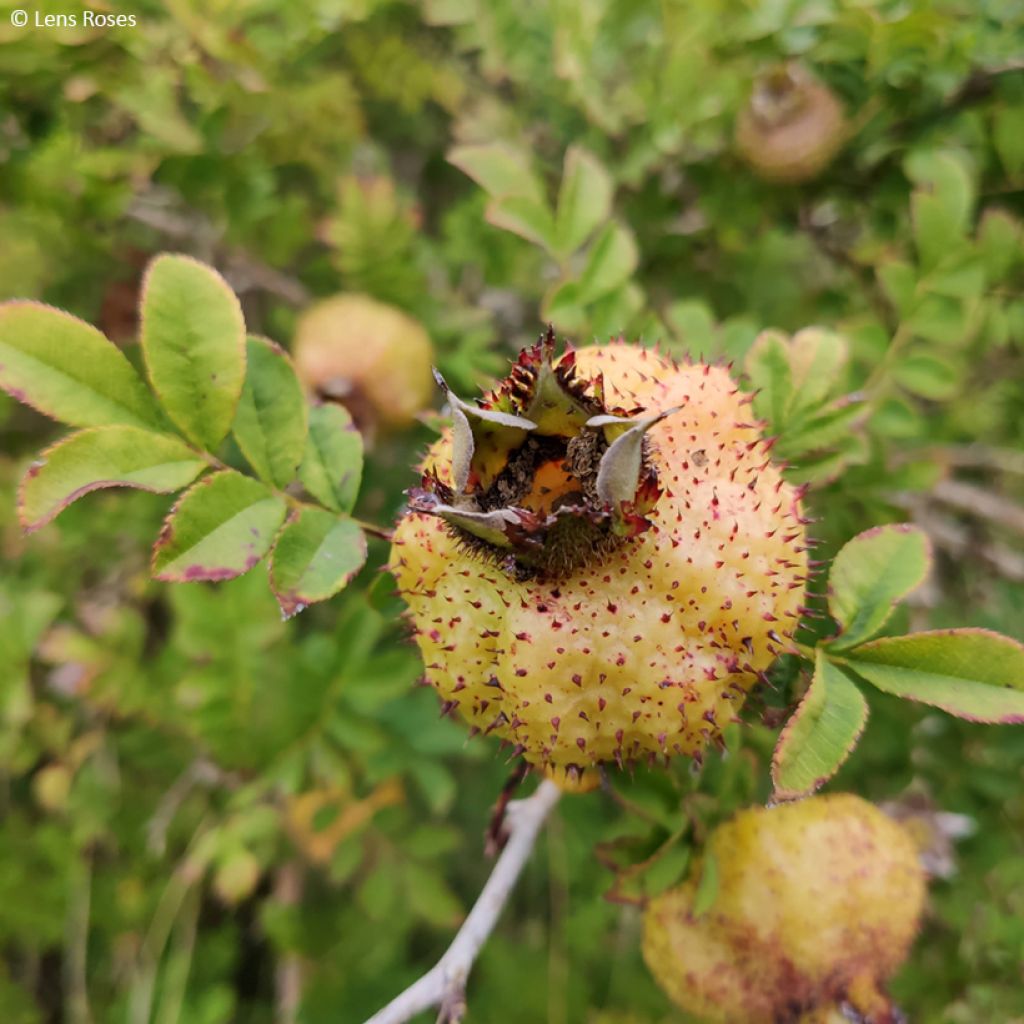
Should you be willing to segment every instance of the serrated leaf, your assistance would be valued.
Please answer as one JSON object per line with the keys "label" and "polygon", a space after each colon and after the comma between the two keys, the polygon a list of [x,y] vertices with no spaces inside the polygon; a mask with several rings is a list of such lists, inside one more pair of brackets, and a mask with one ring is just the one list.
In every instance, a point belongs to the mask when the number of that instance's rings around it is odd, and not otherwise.
{"label": "serrated leaf", "polygon": [[363,445],[361,436],[354,426],[350,414],[341,406],[329,403],[313,407],[310,411],[305,455],[299,471],[300,481],[309,493],[322,504],[336,512],[347,513],[354,507],[362,477]]}
{"label": "serrated leaf", "polygon": [[849,465],[863,465],[868,459],[870,451],[866,438],[861,434],[856,433],[847,436],[828,450],[824,451],[807,452],[800,454],[786,472],[787,479],[795,483],[806,483],[819,487],[834,480]]}
{"label": "serrated leaf", "polygon": [[258,482],[232,470],[224,470],[205,478],[185,493],[168,516],[153,551],[152,569],[155,579],[174,582],[227,580],[245,573],[261,560],[270,548],[286,513],[286,502]]}
{"label": "serrated leaf", "polygon": [[279,488],[284,488],[295,479],[305,448],[308,421],[307,406],[302,387],[287,355],[279,346],[264,338],[251,336],[247,340],[246,376],[233,427],[234,436],[250,465],[264,481]]}
{"label": "serrated leaf", "polygon": [[840,625],[842,631],[829,645],[832,650],[846,650],[871,638],[884,626],[898,602],[919,586],[927,576],[931,563],[931,547],[927,537],[920,529],[908,524],[878,526],[860,534],[845,545],[835,557],[829,576],[829,610]]}
{"label": "serrated leaf", "polygon": [[281,531],[274,546],[270,564],[271,585],[284,615],[289,617],[302,611],[307,605],[329,598],[340,591],[363,565],[367,555],[367,544],[362,530],[351,520],[311,506],[305,506]]}
{"label": "serrated leaf", "polygon": [[839,382],[848,357],[848,346],[844,338],[834,332],[818,327],[809,327],[797,332],[790,341],[788,354],[792,385],[792,395],[789,411],[790,416],[794,417],[824,402]]}
{"label": "serrated leaf", "polygon": [[607,170],[593,154],[578,146],[570,146],[566,153],[555,221],[556,253],[566,258],[578,249],[610,214],[613,191],[612,179]]}
{"label": "serrated leaf", "polygon": [[881,690],[902,698],[934,706],[969,721],[1009,724],[1024,724],[1024,644],[985,629],[957,629],[925,632],[899,637],[883,638],[861,646],[842,658],[857,674]]}
{"label": "serrated leaf", "polygon": [[554,251],[555,227],[553,216],[544,202],[530,197],[513,195],[500,198],[491,202],[487,208],[485,216],[488,222],[495,226],[511,232],[550,251]]}
{"label": "serrated leaf", "polygon": [[544,195],[540,180],[533,169],[524,150],[502,142],[484,144],[459,146],[452,149],[447,156],[448,161],[474,180],[492,197],[522,196],[544,205]]}
{"label": "serrated leaf", "polygon": [[747,354],[744,366],[753,386],[757,391],[754,400],[754,410],[758,416],[767,419],[772,430],[778,431],[784,426],[793,388],[792,375],[787,348],[787,337],[779,331],[767,330],[760,333]]}
{"label": "serrated leaf", "polygon": [[245,325],[239,301],[222,277],[213,269],[187,256],[167,254],[156,257],[150,264],[143,283],[141,309],[141,340],[149,379],[166,412],[188,439],[208,450],[214,450],[230,430],[245,378]]}
{"label": "serrated leaf", "polygon": [[170,493],[185,487],[207,466],[206,461],[179,439],[129,426],[107,426],[88,429],[72,434],[45,451],[30,467],[22,481],[19,491],[19,517],[26,530],[35,530],[49,522],[73,501],[96,489],[123,486],[159,493]]}
{"label": "serrated leaf", "polygon": [[94,327],[58,309],[31,301],[14,301],[0,305],[0,387],[16,399],[53,418],[73,426],[86,427],[122,424],[140,427],[160,427],[163,420],[151,393],[122,352]]}
{"label": "serrated leaf", "polygon": [[811,685],[781,733],[773,755],[772,776],[777,798],[792,799],[812,793],[830,779],[846,759],[859,739],[868,718],[868,704],[858,688],[841,669],[830,661],[824,651],[819,648]]}
{"label": "serrated leaf", "polygon": [[842,398],[830,404],[819,408],[811,415],[800,416],[791,422],[780,435],[777,450],[778,455],[785,460],[796,460],[804,453],[821,450],[850,438],[852,429],[859,419],[863,418],[867,413],[864,403]]}

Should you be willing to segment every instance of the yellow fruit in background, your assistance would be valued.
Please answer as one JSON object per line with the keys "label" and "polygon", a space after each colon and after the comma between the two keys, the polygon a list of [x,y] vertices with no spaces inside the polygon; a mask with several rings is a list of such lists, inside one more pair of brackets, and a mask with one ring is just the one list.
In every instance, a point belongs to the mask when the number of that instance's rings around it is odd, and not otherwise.
{"label": "yellow fruit in background", "polygon": [[431,404],[434,391],[431,370],[434,355],[430,338],[421,324],[400,310],[359,294],[339,294],[311,305],[298,320],[292,345],[292,357],[298,374],[308,392],[318,399],[339,401],[348,408],[361,431],[409,427],[417,415]]}
{"label": "yellow fruit in background", "polygon": [[644,956],[649,968],[672,1001],[690,1013],[721,1024],[776,1024],[779,1020],[832,1021],[831,1011],[848,1004],[869,1024],[894,1024],[896,1019],[884,986],[905,959],[918,928],[925,895],[925,877],[914,842],[904,829],[868,802],[850,794],[836,794],[775,807],[746,810],[714,831],[707,845],[704,866],[712,858],[718,884],[711,907],[700,915],[694,907],[702,868],[688,882],[655,898],[645,911]]}
{"label": "yellow fruit in background", "polygon": [[49,812],[56,813],[66,810],[73,778],[70,770],[64,764],[54,763],[45,766],[35,773],[32,779],[33,794],[40,807]]}
{"label": "yellow fruit in background", "polygon": [[799,66],[790,65],[773,71],[758,81],[748,102],[739,114],[736,127],[736,146],[743,159],[765,180],[781,183],[799,183],[813,179],[829,164],[847,139],[848,127],[842,105],[830,90]]}
{"label": "yellow fruit in background", "polygon": [[410,510],[396,528],[390,566],[408,607],[430,684],[474,729],[506,739],[530,762],[557,770],[571,782],[599,762],[699,754],[737,714],[749,690],[787,642],[799,619],[807,567],[799,491],[783,480],[744,394],[722,366],[680,365],[651,350],[621,342],[555,355],[552,333],[542,343],[523,352],[508,378],[477,407],[448,394],[456,425],[427,454],[422,488],[410,491]]}

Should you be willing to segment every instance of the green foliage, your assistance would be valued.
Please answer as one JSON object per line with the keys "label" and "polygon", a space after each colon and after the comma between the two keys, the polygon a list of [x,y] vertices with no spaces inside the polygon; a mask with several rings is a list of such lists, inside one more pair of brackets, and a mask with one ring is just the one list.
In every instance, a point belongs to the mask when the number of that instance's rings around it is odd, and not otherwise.
{"label": "green foliage", "polygon": [[178,438],[129,426],[104,426],[76,432],[45,451],[27,472],[19,492],[19,517],[27,530],[37,529],[51,520],[71,502],[95,489],[116,486],[134,487],[161,493],[171,493],[186,487],[208,464]]}
{"label": "green foliage", "polygon": [[869,711],[867,702],[856,686],[842,670],[832,662],[823,650],[818,650],[813,676],[806,693],[780,736],[773,760],[773,777],[776,792],[780,798],[799,797],[816,790],[834,775],[856,744],[866,725]]}
{"label": "green foliage", "polygon": [[154,578],[172,582],[230,579],[252,568],[266,555],[286,514],[285,502],[259,483],[231,470],[224,470],[208,476],[188,490],[175,506],[165,522],[153,554]]}
{"label": "green foliage", "polygon": [[856,673],[886,692],[930,704],[971,721],[1002,723],[1020,723],[1024,717],[1024,646],[1010,639],[986,630],[961,629],[918,633],[911,636],[886,638],[863,645],[848,655],[847,662]]}
{"label": "green foliage", "polygon": [[167,414],[189,440],[208,450],[216,448],[231,427],[246,375],[245,325],[239,303],[227,284],[214,271],[192,260],[166,254],[154,260],[147,271],[142,290],[140,342],[151,384]]}
{"label": "green foliage", "polygon": [[[434,962],[488,874],[480,838],[510,766],[437,712],[381,567],[385,550],[350,517],[387,526],[400,509],[428,430],[363,440],[340,405],[308,406],[284,350],[300,308],[337,291],[361,292],[408,311],[432,336],[441,373],[463,395],[486,383],[548,320],[578,344],[621,334],[684,356],[732,361],[804,498],[830,582],[814,578],[799,642],[704,763],[609,774],[606,789],[564,801],[470,983],[470,1015],[514,1024],[666,1024],[677,1019],[639,962],[636,902],[699,869],[708,900],[715,894],[702,837],[742,805],[799,794],[825,782],[866,795],[968,816],[976,829],[951,852],[956,874],[932,884],[930,917],[895,990],[910,1019],[931,1024],[971,1024],[1020,1018],[1022,729],[978,724],[1020,718],[1021,649],[1023,605],[1020,532],[1024,309],[1021,21],[1013,4],[641,2],[514,3],[509,0],[326,0],[310,5],[141,3],[136,27],[0,30],[0,299],[0,364],[0,452],[0,752],[4,766],[0,1020],[269,1024],[289,979],[301,978],[295,1022],[362,1020]],[[734,151],[733,128],[757,74],[785,60],[803,63],[840,98],[850,124],[843,151],[815,180],[788,186],[767,183]],[[155,552],[160,575],[232,576],[267,554],[271,587],[257,570],[219,584],[157,585],[146,559],[169,499],[188,485]],[[64,437],[30,407],[79,431]]]}
{"label": "green foliage", "polygon": [[331,597],[344,587],[366,560],[366,543],[360,528],[350,520],[311,506],[298,512],[297,516],[282,530],[275,544],[270,569],[271,584],[285,614],[296,614],[309,604]]}
{"label": "green foliage", "polygon": [[284,488],[295,478],[306,447],[307,421],[306,404],[301,385],[286,354],[271,342],[263,338],[249,337],[246,344],[247,371],[232,430],[234,437],[249,463],[261,479],[272,486]]}
{"label": "green foliage", "polygon": [[919,529],[906,525],[879,527],[862,533],[842,548],[833,561],[829,576],[829,608],[840,627],[840,635],[828,643],[832,651],[856,646],[876,635],[892,615],[896,604],[923,583],[930,567],[930,546],[927,536]]}
{"label": "green foliage", "polygon": [[354,506],[359,489],[362,468],[363,450],[362,439],[354,427],[351,417],[344,408],[334,405],[319,405],[312,408],[309,415],[309,433],[299,475],[304,487],[325,506],[337,512],[350,512]]}
{"label": "green foliage", "polygon": [[0,366],[0,386],[15,398],[68,425],[86,427],[113,424],[148,427],[160,424],[160,419],[151,397],[125,357],[96,329],[63,312],[30,302],[13,302],[5,305],[0,316],[0,352],[4,361]]}

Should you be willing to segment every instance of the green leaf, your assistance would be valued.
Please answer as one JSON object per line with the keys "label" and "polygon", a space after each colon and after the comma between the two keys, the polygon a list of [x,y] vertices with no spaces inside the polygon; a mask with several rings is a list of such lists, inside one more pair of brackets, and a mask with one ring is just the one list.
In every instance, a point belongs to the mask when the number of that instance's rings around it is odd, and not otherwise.
{"label": "green leaf", "polygon": [[779,799],[793,799],[815,791],[835,774],[858,741],[868,718],[868,705],[860,691],[844,672],[829,660],[824,651],[819,648],[811,685],[780,735],[773,757],[772,774],[776,794]]}
{"label": "green leaf", "polygon": [[993,143],[996,150],[1009,178],[1016,183],[1024,177],[1024,110],[1018,102],[1004,105],[997,109],[994,115],[993,132]]}
{"label": "green leaf", "polygon": [[245,372],[245,328],[240,303],[223,278],[211,268],[186,256],[167,254],[156,257],[148,268],[143,285],[141,308],[141,341],[150,381],[168,415],[190,441],[214,451],[230,429],[243,387]]}
{"label": "green leaf", "polygon": [[892,369],[893,379],[910,392],[923,398],[935,401],[945,400],[955,395],[962,379],[962,372],[950,362],[949,358],[926,349],[922,349],[902,356]]}
{"label": "green leaf", "polygon": [[710,355],[716,347],[716,324],[713,312],[705,301],[697,299],[688,299],[673,303],[666,312],[666,320],[669,326],[677,337],[679,345],[684,351],[694,354]]}
{"label": "green leaf", "polygon": [[911,212],[915,242],[922,265],[927,269],[936,266],[948,256],[963,248],[974,205],[974,187],[971,177],[962,161],[951,153],[937,152],[919,152],[911,155],[906,162],[907,173],[918,186],[911,199]]}
{"label": "green leaf", "polygon": [[719,877],[717,860],[713,852],[708,847],[701,860],[701,874],[695,890],[692,908],[692,913],[695,918],[701,917],[710,910],[717,898],[719,886]]}
{"label": "green leaf", "polygon": [[73,426],[87,427],[123,424],[139,427],[160,427],[162,419],[153,397],[122,352],[97,329],[63,311],[36,302],[14,301],[0,305],[0,387],[18,400],[55,419]]}
{"label": "green leaf", "polygon": [[848,358],[848,345],[844,338],[834,332],[818,327],[809,327],[797,332],[789,342],[788,353],[792,384],[792,397],[789,410],[790,416],[796,416],[824,402],[839,382]]}
{"label": "green leaf", "polygon": [[899,440],[917,438],[924,429],[923,419],[920,413],[903,398],[891,396],[876,407],[871,418],[872,431],[884,437]]}
{"label": "green leaf", "polygon": [[916,300],[917,276],[916,268],[906,262],[897,260],[890,260],[876,267],[876,274],[886,296],[895,308],[901,319],[905,319],[912,311]]}
{"label": "green leaf", "polygon": [[329,598],[344,588],[366,560],[367,546],[362,530],[351,520],[311,506],[305,506],[281,531],[275,543],[270,565],[271,586],[286,618],[299,613],[309,604]]}
{"label": "green leaf", "polygon": [[841,633],[828,645],[834,650],[848,649],[869,639],[881,629],[892,613],[895,605],[923,582],[931,566],[931,550],[927,536],[916,527],[906,523],[876,527],[860,534],[847,543],[835,557],[829,576],[829,605],[832,616],[840,623]]}
{"label": "green leaf", "polygon": [[524,149],[500,142],[486,144],[457,146],[448,153],[447,160],[475,181],[492,197],[520,196],[545,205],[543,189]]}
{"label": "green leaf", "polygon": [[463,916],[463,909],[459,900],[438,870],[415,862],[407,862],[403,868],[405,891],[410,908],[415,915],[437,928],[448,930],[458,925]]}
{"label": "green leaf", "polygon": [[587,260],[579,281],[580,301],[586,305],[618,287],[630,278],[638,264],[638,252],[633,233],[615,222],[608,224],[598,236],[588,251]]}
{"label": "green leaf", "polygon": [[547,206],[543,201],[524,196],[513,196],[501,197],[489,204],[485,216],[488,222],[495,226],[511,232],[550,251],[555,251],[555,229],[554,220]]}
{"label": "green leaf", "polygon": [[287,355],[279,346],[264,338],[250,336],[247,340],[246,376],[233,427],[234,436],[249,463],[264,482],[283,489],[294,480],[304,453],[307,433],[307,406],[302,387]]}
{"label": "green leaf", "polygon": [[985,269],[982,259],[972,254],[967,257],[945,262],[942,267],[929,274],[924,283],[929,291],[934,294],[971,303],[980,299],[984,291],[985,281]]}
{"label": "green leaf", "polygon": [[156,579],[173,582],[227,580],[245,573],[259,562],[271,547],[275,535],[285,517],[286,503],[260,483],[232,470],[224,470],[203,479],[184,494],[168,516],[153,551],[152,573]]}
{"label": "green leaf", "polygon": [[586,316],[583,309],[583,298],[579,280],[568,280],[555,285],[544,298],[541,307],[544,320],[549,321],[558,329],[565,332],[578,332],[586,326]]}
{"label": "green leaf", "polygon": [[899,697],[932,705],[969,721],[1009,724],[1024,724],[1024,644],[985,629],[956,629],[918,633],[907,636],[880,639],[857,648],[843,659],[856,673],[881,690]]}
{"label": "green leaf", "polygon": [[966,310],[963,301],[951,296],[930,293],[921,300],[913,314],[905,324],[915,334],[925,339],[943,345],[956,345],[966,340],[969,324]]}
{"label": "green leaf", "polygon": [[190,483],[208,464],[179,439],[129,426],[110,426],[87,429],[71,435],[45,451],[30,467],[22,481],[19,492],[19,517],[26,530],[35,530],[49,522],[72,502],[92,491],[103,488],[123,486],[159,493],[175,492]]}
{"label": "green leaf", "polygon": [[777,330],[766,330],[759,334],[746,356],[745,369],[753,386],[757,391],[754,401],[754,410],[758,416],[767,419],[772,430],[778,431],[784,426],[787,411],[792,394],[792,375],[787,348],[787,337]]}
{"label": "green leaf", "polygon": [[858,422],[869,413],[864,403],[844,397],[819,408],[809,415],[801,415],[788,424],[780,436],[777,452],[780,457],[787,460],[798,458],[803,453],[819,450],[839,443],[851,437],[851,432]]}
{"label": "green leaf", "polygon": [[570,146],[566,153],[555,221],[555,251],[564,258],[575,252],[610,214],[613,192],[613,183],[610,175],[594,155],[578,146]]}
{"label": "green leaf", "polygon": [[997,283],[1005,279],[1021,257],[1021,223],[1006,211],[996,209],[985,212],[981,219],[978,232],[978,248],[989,283]]}
{"label": "green leaf", "polygon": [[337,512],[348,513],[354,507],[362,478],[363,445],[361,436],[354,426],[350,414],[340,405],[329,403],[313,407],[309,414],[309,427],[305,453],[299,474],[300,480],[308,492],[322,504]]}

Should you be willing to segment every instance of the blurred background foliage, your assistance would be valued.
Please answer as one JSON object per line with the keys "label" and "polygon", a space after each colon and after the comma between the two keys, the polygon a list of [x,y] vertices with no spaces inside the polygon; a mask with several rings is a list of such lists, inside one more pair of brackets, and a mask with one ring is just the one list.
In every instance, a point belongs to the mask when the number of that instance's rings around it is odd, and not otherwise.
{"label": "blurred background foliage", "polygon": [[[981,625],[1024,639],[1024,5],[1018,0],[430,0],[182,1],[105,5],[92,10],[137,15],[134,28],[17,28],[0,22],[0,297],[39,297],[98,324],[135,359],[137,279],[152,252],[182,250],[216,265],[241,295],[250,327],[287,344],[302,308],[337,291],[361,292],[405,310],[427,327],[446,378],[467,393],[485,383],[548,320],[578,342],[622,333],[673,352],[733,360],[746,372],[796,477],[809,481],[822,558],[866,526],[912,518],[931,535],[939,554],[933,577],[898,626]],[[14,1024],[359,1022],[436,960],[489,872],[482,841],[491,806],[511,769],[506,755],[439,716],[380,569],[386,546],[373,539],[370,564],[343,596],[283,623],[260,570],[224,586],[151,584],[146,553],[167,502],[146,494],[94,495],[30,538],[16,525],[14,489],[33,452],[56,435],[51,424],[0,395],[0,1020]],[[564,800],[471,983],[472,1019],[510,1024],[664,1024],[681,1019],[643,970],[636,898],[678,880],[702,835],[739,806],[769,798],[767,766],[781,711],[807,685],[786,664],[705,766],[616,778],[610,791]],[[974,830],[953,851],[953,873],[934,882],[928,921],[896,988],[912,1022],[1024,1022],[1024,731],[971,725],[873,693],[869,730],[832,787],[916,807],[926,828],[938,809],[969,816]],[[824,83],[846,112],[831,164],[799,183],[779,183],[734,143],[735,124],[759,78],[787,61]],[[376,439],[358,512],[385,525],[399,512],[428,424]],[[790,334],[818,324],[838,354],[822,376],[801,377]],[[69,13],[67,3],[37,3],[39,13]]]}

